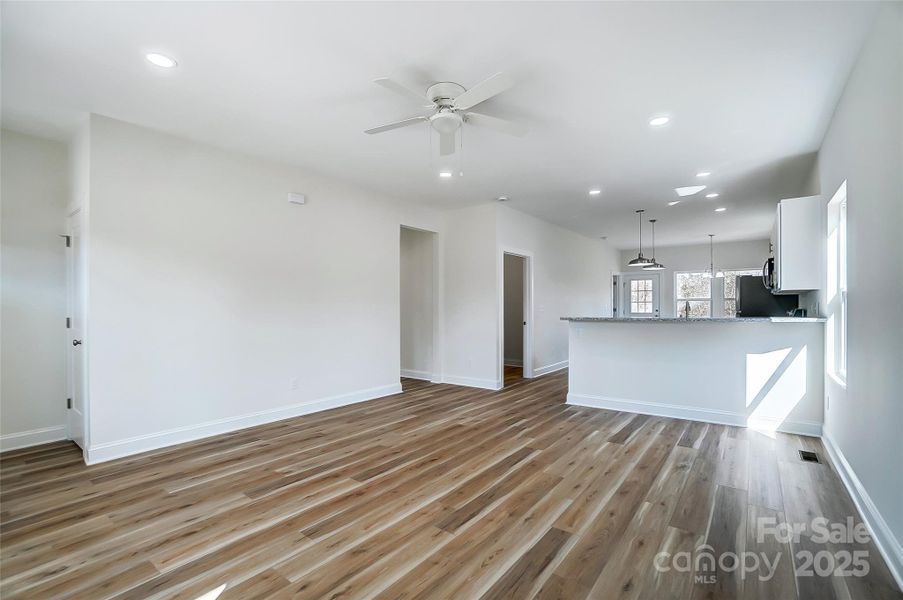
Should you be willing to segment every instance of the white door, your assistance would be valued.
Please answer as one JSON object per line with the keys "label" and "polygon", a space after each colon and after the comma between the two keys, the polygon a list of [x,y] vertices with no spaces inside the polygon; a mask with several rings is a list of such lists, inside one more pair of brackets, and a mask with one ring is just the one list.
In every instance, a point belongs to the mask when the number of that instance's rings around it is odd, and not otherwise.
{"label": "white door", "polygon": [[84,241],[82,235],[82,211],[78,210],[68,217],[68,299],[69,315],[67,345],[69,358],[68,362],[69,406],[67,413],[69,437],[82,448],[85,448],[86,413],[85,400],[84,311],[84,280],[85,266]]}
{"label": "white door", "polygon": [[656,318],[660,316],[659,298],[660,294],[660,277],[658,273],[631,273],[620,276],[621,289],[621,307],[620,316],[634,318]]}

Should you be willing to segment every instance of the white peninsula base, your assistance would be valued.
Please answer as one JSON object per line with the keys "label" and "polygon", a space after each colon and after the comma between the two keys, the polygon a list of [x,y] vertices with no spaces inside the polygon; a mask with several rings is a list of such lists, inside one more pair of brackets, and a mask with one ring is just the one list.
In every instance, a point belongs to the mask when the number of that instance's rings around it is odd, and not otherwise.
{"label": "white peninsula base", "polygon": [[824,327],[822,319],[647,319],[565,318],[569,322],[569,404],[732,425],[807,435],[820,435],[823,420],[824,358]]}

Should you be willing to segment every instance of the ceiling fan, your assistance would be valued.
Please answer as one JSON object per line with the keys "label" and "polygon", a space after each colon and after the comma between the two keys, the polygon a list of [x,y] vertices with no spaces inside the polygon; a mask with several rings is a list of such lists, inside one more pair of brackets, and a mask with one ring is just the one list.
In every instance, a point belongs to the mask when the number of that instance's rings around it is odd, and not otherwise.
{"label": "ceiling fan", "polygon": [[417,116],[365,130],[366,134],[375,134],[427,121],[440,135],[439,148],[440,155],[449,155],[455,152],[455,134],[465,123],[488,127],[510,135],[525,136],[529,128],[522,124],[470,111],[471,108],[511,88],[515,82],[510,76],[504,73],[498,73],[468,90],[456,83],[448,82],[441,82],[431,85],[423,94],[388,78],[374,79],[375,83],[389,90],[419,102],[423,107],[432,109],[432,114]]}

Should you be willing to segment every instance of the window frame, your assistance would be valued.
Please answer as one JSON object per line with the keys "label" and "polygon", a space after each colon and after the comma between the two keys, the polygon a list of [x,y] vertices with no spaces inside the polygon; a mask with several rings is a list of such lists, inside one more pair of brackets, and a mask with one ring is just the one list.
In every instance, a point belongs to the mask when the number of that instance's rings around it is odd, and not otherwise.
{"label": "window frame", "polygon": [[[653,277],[645,277],[643,278],[632,278],[628,280],[629,285],[628,294],[628,310],[629,314],[634,315],[653,316],[655,309],[655,303],[654,299],[655,289],[655,282]],[[642,301],[638,300],[634,301],[634,293],[638,293],[645,292],[648,296],[648,300]],[[649,282],[648,288],[640,289],[634,289],[634,285],[642,282]],[[648,305],[649,311],[634,310],[634,304],[638,307],[641,305],[645,306]]]}
{"label": "window frame", "polygon": [[828,319],[826,335],[826,372],[841,386],[846,387],[848,363],[848,296],[847,292],[848,244],[848,207],[847,182],[844,181],[827,204],[826,241],[828,248],[826,255],[825,309]]}
{"label": "window frame", "polygon": [[714,314],[714,278],[710,278],[709,293],[709,298],[699,297],[678,298],[679,291],[678,278],[680,275],[691,274],[698,274],[703,275],[708,271],[704,270],[682,270],[680,271],[675,271],[673,275],[673,285],[674,317],[680,316],[681,304],[687,301],[692,302],[706,302],[709,306],[708,316],[698,317],[693,318],[713,318]]}

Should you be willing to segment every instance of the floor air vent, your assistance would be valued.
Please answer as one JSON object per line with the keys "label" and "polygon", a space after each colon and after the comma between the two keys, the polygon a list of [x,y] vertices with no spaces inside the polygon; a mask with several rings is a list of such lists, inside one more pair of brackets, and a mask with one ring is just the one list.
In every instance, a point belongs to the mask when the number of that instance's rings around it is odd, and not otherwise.
{"label": "floor air vent", "polygon": [[800,449],[799,453],[801,460],[805,462],[809,462],[820,463],[819,457],[818,457],[817,453],[811,451],[801,450]]}

